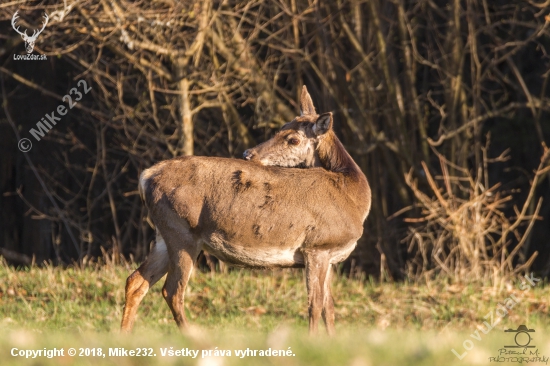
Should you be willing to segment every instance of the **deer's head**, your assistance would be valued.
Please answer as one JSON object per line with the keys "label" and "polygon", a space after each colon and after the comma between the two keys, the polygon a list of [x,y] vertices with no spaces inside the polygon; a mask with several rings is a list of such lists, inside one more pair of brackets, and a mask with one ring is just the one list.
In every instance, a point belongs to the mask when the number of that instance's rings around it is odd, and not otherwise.
{"label": "deer's head", "polygon": [[322,166],[322,157],[323,149],[320,149],[321,145],[326,145],[333,144],[337,139],[332,130],[333,122],[332,113],[325,113],[318,115],[316,111],[306,87],[303,86],[301,97],[301,115],[297,117],[292,121],[285,124],[277,134],[271,139],[253,148],[246,150],[243,155],[244,159],[257,162],[265,166],[299,167],[306,168]]}
{"label": "deer's head", "polygon": [[13,16],[11,22],[12,26],[16,32],[20,34],[25,43],[25,47],[28,54],[32,53],[34,49],[35,43],[37,39],[40,34],[45,28],[48,22],[49,18],[45,12],[44,17],[43,27],[39,30],[34,30],[31,36],[27,35],[27,29],[23,32],[19,31],[19,26],[16,27],[16,23],[18,18],[19,18],[17,10]]}

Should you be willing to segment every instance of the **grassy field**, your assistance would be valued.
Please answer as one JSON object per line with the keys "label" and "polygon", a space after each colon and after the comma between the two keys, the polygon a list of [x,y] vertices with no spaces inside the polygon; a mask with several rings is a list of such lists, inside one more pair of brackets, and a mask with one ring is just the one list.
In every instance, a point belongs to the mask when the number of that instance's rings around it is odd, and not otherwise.
{"label": "grassy field", "polygon": [[[236,270],[227,274],[195,272],[186,295],[187,316],[193,326],[187,334],[180,334],[160,293],[161,283],[154,286],[141,305],[135,331],[131,336],[124,336],[118,333],[124,299],[124,282],[132,268],[105,266],[90,266],[84,269],[50,267],[19,270],[0,264],[0,365],[110,364],[123,365],[167,364],[172,365],[261,365],[487,365],[504,350],[536,355],[542,358],[528,364],[544,364],[542,357],[550,354],[550,337],[548,315],[550,288],[542,281],[531,286],[527,280],[505,284],[499,288],[434,282],[420,286],[406,283],[388,284],[336,275],[332,282],[335,300],[337,336],[331,339],[322,334],[314,338],[307,335],[307,305],[303,273],[299,270],[261,271]],[[515,334],[503,331],[523,324],[536,331],[530,334],[534,348],[503,348],[515,344]],[[64,355],[54,358],[40,357],[30,360],[12,353],[63,347]],[[135,357],[109,355],[109,349],[122,348],[129,350],[139,348],[153,356]],[[172,346],[174,350],[196,351],[198,356],[168,356]],[[263,352],[269,349],[284,352],[285,356],[266,356]],[[502,355],[499,364],[516,364],[519,359],[503,359],[511,355]],[[483,322],[493,323],[503,314],[500,322],[489,332]],[[525,344],[525,333],[519,335],[519,344]],[[66,353],[73,347],[78,353],[73,357]]]}

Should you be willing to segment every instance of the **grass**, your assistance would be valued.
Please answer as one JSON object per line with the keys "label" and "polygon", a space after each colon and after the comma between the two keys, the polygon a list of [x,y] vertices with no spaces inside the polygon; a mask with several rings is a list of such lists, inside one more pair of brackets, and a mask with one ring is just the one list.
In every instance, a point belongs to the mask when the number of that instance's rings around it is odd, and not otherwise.
{"label": "grass", "polygon": [[[513,334],[502,331],[523,324],[537,331],[532,335],[540,354],[550,354],[548,311],[550,288],[541,282],[528,291],[521,290],[516,284],[505,284],[500,288],[476,285],[449,284],[444,280],[421,285],[406,283],[377,283],[373,281],[336,276],[332,282],[335,301],[337,334],[335,338],[307,336],[307,300],[302,270],[262,271],[235,270],[225,274],[195,271],[186,295],[187,316],[193,327],[189,333],[182,335],[178,332],[169,310],[162,297],[160,284],[154,286],[141,304],[134,334],[122,337],[118,332],[124,300],[124,283],[131,269],[120,266],[90,266],[84,269],[51,267],[16,270],[2,263],[0,269],[0,342],[1,365],[110,364],[239,365],[267,364],[312,365],[452,365],[489,364],[489,357],[495,356],[505,343],[514,343]],[[153,348],[157,357],[80,357],[42,358],[27,360],[9,355],[13,347],[20,349],[64,348],[99,347],[106,353],[109,347]],[[492,312],[495,318],[499,303],[504,303],[512,295],[519,300],[489,334],[474,331],[487,320],[483,317]],[[287,350],[290,346],[294,357],[236,357],[234,350],[270,348]],[[186,357],[162,357],[160,348],[187,348],[200,351],[197,359]],[[201,351],[215,348],[232,351],[231,357],[201,358]],[[450,350],[454,349],[460,354],[466,351],[462,343],[471,340],[472,348],[461,361]]]}

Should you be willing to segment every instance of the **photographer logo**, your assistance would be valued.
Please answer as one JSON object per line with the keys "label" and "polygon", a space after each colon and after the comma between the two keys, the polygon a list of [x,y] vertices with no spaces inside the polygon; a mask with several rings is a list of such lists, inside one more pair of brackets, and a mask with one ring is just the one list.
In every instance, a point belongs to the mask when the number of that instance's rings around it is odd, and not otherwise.
{"label": "photographer logo", "polygon": [[32,35],[30,37],[27,33],[27,29],[23,32],[19,30],[20,26],[16,25],[17,20],[19,17],[17,10],[13,15],[11,23],[14,30],[19,34],[20,34],[25,43],[26,55],[14,55],[14,60],[47,60],[46,55],[33,55],[32,53],[34,49],[35,43],[38,37],[42,32],[45,28],[48,23],[49,17],[45,12],[44,15],[44,19],[42,27],[40,30],[34,30]]}
{"label": "photographer logo", "polygon": [[535,346],[530,344],[532,339],[529,333],[536,331],[533,329],[529,329],[524,325],[520,325],[516,330],[510,329],[505,330],[505,332],[511,332],[516,333],[514,340],[517,345],[509,345],[503,347],[507,348],[535,348]]}
{"label": "photographer logo", "polygon": [[536,346],[532,344],[534,329],[529,329],[526,325],[522,324],[517,327],[517,329],[507,329],[503,331],[506,333],[516,333],[513,337],[513,342],[509,341],[503,347],[498,350],[498,354],[489,358],[489,363],[517,363],[522,364],[539,363],[548,364],[549,357],[541,354]]}

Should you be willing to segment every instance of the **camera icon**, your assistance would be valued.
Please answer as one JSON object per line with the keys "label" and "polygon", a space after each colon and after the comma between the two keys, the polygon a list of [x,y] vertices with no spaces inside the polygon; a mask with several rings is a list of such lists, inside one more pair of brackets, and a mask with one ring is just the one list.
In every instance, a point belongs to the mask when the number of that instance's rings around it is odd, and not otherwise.
{"label": "camera icon", "polygon": [[524,325],[520,325],[516,330],[510,329],[505,330],[505,332],[511,332],[516,333],[514,338],[516,345],[512,346],[503,346],[506,348],[534,348],[537,346],[529,345],[532,339],[529,333],[536,331],[533,329],[529,329]]}

